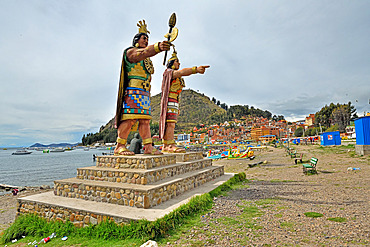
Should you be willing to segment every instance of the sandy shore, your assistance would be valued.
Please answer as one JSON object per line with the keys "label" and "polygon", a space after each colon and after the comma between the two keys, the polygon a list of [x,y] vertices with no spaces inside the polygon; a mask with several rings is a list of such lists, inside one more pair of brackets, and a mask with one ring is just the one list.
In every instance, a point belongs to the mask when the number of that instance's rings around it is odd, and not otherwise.
{"label": "sandy shore", "polygon": [[[163,246],[369,246],[369,235],[370,223],[369,184],[370,157],[354,155],[354,147],[325,148],[316,145],[312,146],[295,146],[298,153],[304,153],[303,160],[308,160],[312,157],[318,158],[318,175],[303,175],[301,164],[295,165],[294,160],[287,156],[285,150],[281,148],[269,148],[269,151],[256,152],[256,159],[252,161],[246,160],[221,160],[215,162],[225,165],[225,172],[245,172],[250,182],[242,188],[231,192],[226,196],[215,198],[215,205],[210,213],[202,217],[202,223],[192,228],[177,239],[168,238]],[[16,197],[47,191],[34,189],[22,192],[16,196],[8,195],[0,197],[0,232],[8,226],[15,220],[16,204]],[[247,216],[246,206],[258,208],[258,214],[250,220]],[[306,212],[314,212],[324,214],[318,218],[305,217]],[[268,162],[249,169],[248,164],[266,160]],[[347,171],[348,167],[358,167],[359,171]],[[330,221],[330,218],[340,219],[345,222]]]}
{"label": "sandy shore", "polygon": [[50,189],[45,189],[42,187],[25,187],[25,190],[21,191],[15,196],[11,194],[7,194],[0,196],[0,233],[10,226],[12,222],[13,223],[15,219],[17,207],[17,198],[26,196],[34,194],[46,192],[52,190]]}

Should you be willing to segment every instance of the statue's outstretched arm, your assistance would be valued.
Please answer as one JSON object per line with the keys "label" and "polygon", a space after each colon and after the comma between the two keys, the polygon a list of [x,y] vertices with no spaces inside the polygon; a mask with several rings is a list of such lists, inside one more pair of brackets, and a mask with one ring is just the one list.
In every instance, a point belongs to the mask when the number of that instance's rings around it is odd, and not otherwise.
{"label": "statue's outstretched arm", "polygon": [[204,65],[206,66],[195,66],[191,68],[186,68],[179,70],[177,70],[173,71],[173,78],[178,78],[184,76],[188,76],[192,74],[201,73],[199,74],[204,74],[206,69],[210,67],[209,65]]}
{"label": "statue's outstretched arm", "polygon": [[157,42],[156,44],[147,46],[146,48],[138,48],[134,47],[128,50],[127,52],[127,56],[128,60],[132,63],[136,63],[145,59],[149,57],[151,57],[161,52],[161,51],[165,51],[170,49],[170,43],[166,41],[161,41],[163,42]]}

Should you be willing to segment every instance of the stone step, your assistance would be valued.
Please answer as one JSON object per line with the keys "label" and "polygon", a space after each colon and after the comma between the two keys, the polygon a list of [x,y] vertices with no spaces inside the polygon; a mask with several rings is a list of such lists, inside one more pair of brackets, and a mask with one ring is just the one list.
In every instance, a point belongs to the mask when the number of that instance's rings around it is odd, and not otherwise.
{"label": "stone step", "polygon": [[99,167],[122,168],[129,169],[151,169],[157,167],[165,166],[167,165],[174,164],[177,162],[184,162],[203,159],[202,152],[186,152],[188,153],[171,154],[155,155],[151,155],[137,154],[133,156],[116,156],[112,155],[96,156],[96,166]]}
{"label": "stone step", "polygon": [[152,168],[164,166],[176,163],[176,155],[171,154],[157,155],[151,155],[137,154],[133,156],[118,156],[112,155],[96,156],[96,166],[99,167],[117,168],[130,169],[152,169]]}
{"label": "stone step", "polygon": [[177,153],[173,154],[176,155],[176,161],[179,162],[184,162],[198,160],[204,159],[203,154],[202,152],[187,152],[185,153]]}
{"label": "stone step", "polygon": [[68,220],[78,227],[82,227],[91,224],[97,224],[106,219],[111,219],[118,223],[134,221],[142,219],[153,221],[164,216],[180,206],[188,202],[192,197],[206,193],[214,189],[232,177],[234,174],[226,174],[192,190],[186,192],[172,199],[152,208],[147,209],[132,207],[123,207],[119,205],[85,200],[80,200],[73,198],[55,196],[52,191],[18,198],[18,202],[17,215],[30,213],[38,215],[49,220],[56,220],[64,222]]}
{"label": "stone step", "polygon": [[202,169],[181,174],[161,180],[149,185],[120,183],[112,182],[89,180],[83,180],[75,178],[71,178],[62,180],[58,180],[54,182],[54,195],[91,201],[103,202],[120,205],[147,209],[160,204],[185,192],[199,186],[224,174],[224,170],[223,166],[211,166]]}
{"label": "stone step", "polygon": [[98,167],[94,166],[90,167],[77,168],[77,174],[76,178],[84,180],[89,180],[104,181],[121,183],[136,184],[140,184],[144,185],[148,184],[152,184],[163,179],[192,171],[198,170],[212,165],[212,160],[208,159],[201,159],[199,160],[194,160],[186,162],[178,162],[178,163],[165,166],[156,167],[151,169],[130,169],[103,167]]}

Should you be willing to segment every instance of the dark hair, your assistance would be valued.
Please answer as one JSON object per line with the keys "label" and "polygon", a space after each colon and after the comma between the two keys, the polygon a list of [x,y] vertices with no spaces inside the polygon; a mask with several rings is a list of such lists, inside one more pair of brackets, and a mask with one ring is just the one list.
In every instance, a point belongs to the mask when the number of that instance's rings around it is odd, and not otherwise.
{"label": "dark hair", "polygon": [[145,33],[139,33],[135,35],[133,39],[132,45],[135,46],[136,43],[138,42],[141,37],[141,36],[145,35],[148,39],[150,37]]}
{"label": "dark hair", "polygon": [[167,68],[172,68],[173,65],[176,59],[168,61],[167,66]]}

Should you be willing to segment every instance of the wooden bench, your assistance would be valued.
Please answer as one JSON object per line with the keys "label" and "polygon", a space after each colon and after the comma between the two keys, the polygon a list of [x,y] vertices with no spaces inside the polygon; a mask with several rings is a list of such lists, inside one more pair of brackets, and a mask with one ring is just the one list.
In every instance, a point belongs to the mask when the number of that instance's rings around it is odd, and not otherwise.
{"label": "wooden bench", "polygon": [[312,157],[309,164],[302,164],[303,166],[303,171],[306,175],[309,171],[310,172],[314,174],[317,174],[316,167],[318,160],[317,158]]}
{"label": "wooden bench", "polygon": [[295,164],[299,163],[297,162],[300,161],[300,163],[303,163],[302,158],[303,160],[303,153],[301,153],[299,157],[295,157]]}

